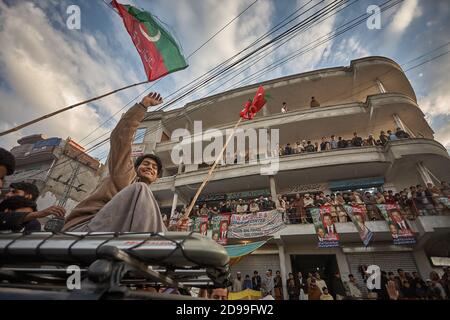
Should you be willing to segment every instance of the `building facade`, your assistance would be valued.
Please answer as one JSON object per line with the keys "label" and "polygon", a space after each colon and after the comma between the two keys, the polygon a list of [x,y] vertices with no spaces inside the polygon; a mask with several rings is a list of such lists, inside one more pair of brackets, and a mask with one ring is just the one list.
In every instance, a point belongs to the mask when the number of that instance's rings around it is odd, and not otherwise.
{"label": "building facade", "polygon": [[69,138],[65,140],[56,137],[48,138],[41,134],[24,137],[18,140],[19,145],[12,148],[11,151],[16,159],[16,171],[12,176],[8,176],[5,184],[6,188],[10,183],[24,181],[34,183],[38,188],[40,192],[40,196],[37,201],[38,208],[45,208],[54,205],[60,205],[65,207],[68,212],[95,189],[100,179],[100,176],[104,166],[96,159],[85,153],[83,148],[73,140]]}
{"label": "building facade", "polygon": [[[350,66],[324,69],[285,77],[236,89],[189,103],[181,109],[155,114],[149,113],[139,130],[133,148],[135,155],[152,152],[160,156],[165,167],[162,178],[150,186],[164,213],[170,214],[177,208],[187,205],[206,176],[210,165],[174,163],[172,153],[178,142],[170,139],[174,131],[181,128],[194,132],[196,121],[201,121],[203,131],[212,128],[223,131],[233,127],[246,100],[252,97],[260,84],[272,97],[254,120],[242,122],[242,129],[279,129],[279,147],[303,141],[321,142],[321,138],[333,136],[351,140],[355,131],[361,137],[372,135],[377,140],[381,131],[401,129],[411,138],[391,141],[384,145],[370,145],[308,153],[299,153],[279,156],[279,171],[272,175],[261,174],[262,163],[258,162],[219,166],[203,191],[199,201],[216,205],[221,200],[243,198],[251,199],[261,195],[277,199],[277,195],[288,195],[323,192],[327,194],[350,191],[369,192],[391,190],[396,193],[411,186],[433,184],[450,180],[450,159],[447,149],[434,139],[434,133],[426,121],[417,101],[415,93],[405,74],[397,63],[384,57],[370,57],[351,61]],[[368,248],[362,244],[355,226],[350,222],[335,224],[341,238],[339,248],[318,248],[316,233],[313,224],[290,224],[273,235],[273,239],[234,266],[232,270],[251,275],[255,269],[262,275],[268,269],[281,271],[282,278],[286,279],[289,272],[319,270],[327,281],[335,271],[340,271],[344,278],[351,273],[357,275],[363,265],[379,265],[382,270],[393,271],[400,267],[406,271],[417,271],[426,279],[430,271],[437,270],[448,261],[450,250],[450,215],[420,215],[408,222],[416,237],[416,245],[394,245],[386,221],[368,221],[367,226],[375,234]],[[202,139],[199,144],[204,148],[210,143],[211,139]],[[288,107],[288,113],[280,112],[284,101]],[[312,96],[318,103],[311,103]]]}

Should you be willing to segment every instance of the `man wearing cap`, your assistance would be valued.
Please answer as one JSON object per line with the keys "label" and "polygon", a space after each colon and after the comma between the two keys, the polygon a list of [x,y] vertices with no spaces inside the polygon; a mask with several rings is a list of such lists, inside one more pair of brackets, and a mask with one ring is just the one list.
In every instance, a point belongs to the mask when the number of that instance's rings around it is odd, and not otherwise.
{"label": "man wearing cap", "polygon": [[132,142],[138,127],[145,116],[148,108],[163,103],[160,95],[156,93],[152,93],[144,97],[140,103],[136,104],[126,112],[111,133],[110,143],[111,147],[108,162],[109,175],[101,181],[93,193],[77,205],[68,216],[63,231],[100,232],[162,232],[166,230],[158,205],[148,185],[156,181],[162,170],[162,163],[157,155],[149,154],[141,156],[133,163],[131,157]]}
{"label": "man wearing cap", "polygon": [[[31,196],[25,198],[25,192],[13,197],[9,192],[9,197],[0,204],[0,230],[4,231],[9,230],[20,231],[28,226],[28,231],[32,231],[38,229],[30,223],[36,219],[44,217],[50,214],[49,211],[36,211],[36,204],[31,200]],[[10,152],[0,147],[0,193],[3,186],[3,183],[5,176],[14,174],[15,169],[15,158]],[[38,227],[40,230],[40,223]]]}
{"label": "man wearing cap", "polygon": [[242,290],[242,279],[241,272],[237,272],[236,277],[233,281],[232,291],[235,292],[243,291]]}
{"label": "man wearing cap", "polygon": [[[26,182],[18,182],[9,184],[9,191],[5,194],[5,198],[18,197],[23,197],[35,203],[38,197],[39,197],[40,193],[38,189],[34,184]],[[63,218],[66,212],[64,207],[58,206],[51,206],[47,208],[39,211],[38,215],[46,216],[52,215]]]}

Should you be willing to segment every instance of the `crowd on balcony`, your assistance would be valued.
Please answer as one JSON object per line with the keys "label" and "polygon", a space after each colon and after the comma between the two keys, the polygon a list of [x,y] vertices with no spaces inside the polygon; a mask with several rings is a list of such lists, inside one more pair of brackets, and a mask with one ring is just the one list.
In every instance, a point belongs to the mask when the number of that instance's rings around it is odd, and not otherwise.
{"label": "crowd on balcony", "polygon": [[345,139],[342,137],[338,137],[336,141],[336,135],[331,135],[331,137],[322,137],[321,143],[303,140],[295,143],[288,143],[284,146],[280,146],[279,156],[324,151],[338,149],[371,146],[384,146],[390,141],[392,141],[410,138],[410,135],[400,128],[397,128],[395,133],[389,130],[380,132],[379,139],[375,139],[371,133],[367,138],[363,139],[355,131],[352,139]]}
{"label": "crowd on balcony", "polygon": [[[286,224],[312,223],[311,209],[329,205],[332,218],[335,223],[340,222],[344,223],[350,221],[343,205],[358,205],[366,209],[366,220],[383,220],[375,205],[379,204],[395,204],[399,206],[405,218],[412,220],[421,215],[430,215],[449,214],[450,210],[438,200],[443,197],[450,198],[450,187],[448,182],[443,181],[438,186],[428,183],[426,187],[421,185],[411,186],[395,193],[391,190],[361,193],[357,191],[327,194],[323,192],[288,195],[279,195],[276,203],[271,196],[265,197],[262,194],[259,198],[247,200],[234,200],[220,201],[218,205],[211,205],[207,203],[197,203],[190,217],[207,216],[210,220],[213,215],[224,213],[243,214],[274,210],[275,209],[283,213],[283,218]],[[184,210],[174,212],[172,219],[176,219],[184,214]]]}
{"label": "crowd on balcony", "polygon": [[282,196],[279,197],[279,209],[285,213],[285,221],[292,224],[303,223],[312,223],[310,209],[325,206],[329,206],[334,222],[348,222],[349,218],[343,206],[344,205],[359,205],[366,209],[366,220],[381,220],[382,218],[376,206],[378,204],[395,204],[399,206],[405,217],[411,220],[420,215],[426,215],[447,214],[450,210],[437,200],[442,197],[450,197],[450,188],[448,183],[444,181],[438,186],[428,183],[426,188],[420,185],[412,186],[396,193],[391,190],[379,191],[372,193],[368,192],[362,193],[355,191],[326,195],[322,192],[311,194],[308,193],[303,195],[298,194],[294,197]]}

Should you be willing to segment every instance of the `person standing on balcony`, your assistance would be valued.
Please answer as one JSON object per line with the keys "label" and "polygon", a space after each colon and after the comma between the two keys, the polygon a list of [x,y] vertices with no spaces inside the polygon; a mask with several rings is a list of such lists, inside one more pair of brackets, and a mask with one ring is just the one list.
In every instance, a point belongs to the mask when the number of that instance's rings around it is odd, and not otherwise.
{"label": "person standing on balcony", "polygon": [[306,152],[314,152],[316,151],[314,145],[311,144],[311,141],[309,141],[308,140],[307,145],[305,149]]}
{"label": "person standing on balcony", "polygon": [[343,139],[341,138],[343,137],[339,137],[338,140],[338,148],[345,148],[349,145],[347,145],[347,141]]}
{"label": "person standing on balcony", "polygon": [[389,141],[392,141],[399,140],[397,136],[393,133],[391,132],[393,131],[389,130],[387,132]]}
{"label": "person standing on balcony", "polygon": [[442,195],[446,197],[450,197],[450,186],[448,182],[444,181],[442,181],[441,184],[440,190]]}
{"label": "person standing on balcony", "polygon": [[320,145],[320,151],[322,151],[331,150],[331,146],[329,142],[330,141],[327,141],[326,137],[322,137],[322,141]]}
{"label": "person standing on balcony", "polygon": [[338,141],[336,141],[335,136],[336,135],[331,135],[331,139],[330,144],[332,150],[335,149],[339,148],[338,147]]}
{"label": "person standing on balcony", "polygon": [[314,145],[314,151],[316,152],[320,151],[320,146],[318,142],[315,142]]}
{"label": "person standing on balcony", "polygon": [[377,192],[376,195],[376,196],[375,200],[377,204],[383,204],[387,203],[385,201],[385,199],[382,193],[381,192]]}
{"label": "person standing on balcony", "polygon": [[261,211],[267,211],[267,204],[264,198],[265,197],[261,195],[258,202],[258,205]]}
{"label": "person standing on balcony", "polygon": [[286,102],[283,102],[282,104],[281,113],[283,113],[283,114],[288,112],[288,110]]}
{"label": "person standing on balcony", "polygon": [[255,200],[251,200],[250,207],[249,206],[250,213],[255,213],[259,212],[259,207],[256,201],[257,201],[256,198]]}
{"label": "person standing on balcony", "polygon": [[284,155],[291,155],[292,153],[292,149],[290,145],[290,143],[288,143],[285,148],[284,153]]}
{"label": "person standing on balcony", "polygon": [[316,97],[312,97],[310,102],[310,106],[311,108],[320,107],[320,103],[314,98]]}
{"label": "person standing on balcony", "polygon": [[301,143],[299,142],[301,141],[297,141],[296,146],[295,153],[298,154],[303,153],[304,151],[304,149]]}
{"label": "person standing on balcony", "polygon": [[362,146],[362,142],[363,142],[361,137],[358,136],[356,132],[354,132],[353,137],[351,141],[353,147],[360,147]]}
{"label": "person standing on balcony", "polygon": [[272,200],[272,196],[269,196],[267,202],[267,210],[274,210],[276,207],[276,203]]}
{"label": "person standing on balcony", "polygon": [[389,141],[389,137],[384,133],[386,132],[382,131],[380,133],[379,139],[381,143],[383,146],[387,144],[386,143]]}
{"label": "person standing on balcony", "polygon": [[208,215],[209,208],[208,210],[207,205],[205,202],[202,206],[202,207],[200,211],[200,216],[204,216]]}
{"label": "person standing on balcony", "polygon": [[293,203],[293,207],[295,208],[295,223],[300,223],[298,222],[305,223],[306,221],[306,214],[304,206],[304,202],[302,198],[298,192],[295,197],[295,199]]}
{"label": "person standing on balcony", "polygon": [[244,203],[242,199],[239,199],[239,203],[236,208],[236,213],[239,214],[245,214],[247,211],[248,207],[246,203]]}
{"label": "person standing on balcony", "polygon": [[372,134],[369,134],[367,141],[367,146],[376,146],[376,142],[375,139],[374,139]]}
{"label": "person standing on balcony", "polygon": [[363,197],[363,201],[366,207],[368,218],[373,221],[376,220],[378,220],[378,216],[375,205],[376,203],[375,199],[370,192],[365,192],[364,196]]}
{"label": "person standing on balcony", "polygon": [[395,136],[396,135],[398,139],[406,139],[410,138],[410,135],[403,130],[402,130],[399,126],[396,130]]}

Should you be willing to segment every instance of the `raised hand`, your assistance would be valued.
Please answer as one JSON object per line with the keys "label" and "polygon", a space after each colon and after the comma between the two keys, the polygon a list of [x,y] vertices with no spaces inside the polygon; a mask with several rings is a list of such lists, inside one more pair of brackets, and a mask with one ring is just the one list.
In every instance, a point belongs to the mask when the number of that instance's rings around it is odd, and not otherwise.
{"label": "raised hand", "polygon": [[153,92],[150,93],[142,99],[141,104],[148,108],[149,107],[158,105],[162,103],[163,101],[163,100],[159,93]]}

